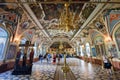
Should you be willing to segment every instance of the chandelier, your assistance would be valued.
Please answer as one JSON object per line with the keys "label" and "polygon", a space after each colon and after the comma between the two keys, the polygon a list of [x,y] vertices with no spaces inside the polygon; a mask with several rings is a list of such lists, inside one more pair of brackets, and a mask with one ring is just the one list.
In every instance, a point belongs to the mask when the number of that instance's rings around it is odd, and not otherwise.
{"label": "chandelier", "polygon": [[69,8],[70,4],[69,3],[65,3],[64,5],[65,9],[61,14],[59,21],[59,27],[62,31],[63,30],[67,32],[71,30],[73,30],[71,31],[75,30],[76,26],[74,24],[74,16],[73,12],[71,12]]}

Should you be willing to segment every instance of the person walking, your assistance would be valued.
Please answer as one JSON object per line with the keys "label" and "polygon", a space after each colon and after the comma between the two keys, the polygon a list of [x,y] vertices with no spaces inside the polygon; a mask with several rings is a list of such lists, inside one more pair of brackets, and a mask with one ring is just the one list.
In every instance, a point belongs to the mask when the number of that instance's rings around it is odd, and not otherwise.
{"label": "person walking", "polygon": [[57,59],[58,57],[58,64],[60,64],[61,54],[58,54]]}
{"label": "person walking", "polygon": [[39,58],[39,59],[42,64],[43,57],[40,53]]}
{"label": "person walking", "polygon": [[50,57],[51,59],[51,56],[48,52],[47,57],[47,63],[50,63],[51,62]]}

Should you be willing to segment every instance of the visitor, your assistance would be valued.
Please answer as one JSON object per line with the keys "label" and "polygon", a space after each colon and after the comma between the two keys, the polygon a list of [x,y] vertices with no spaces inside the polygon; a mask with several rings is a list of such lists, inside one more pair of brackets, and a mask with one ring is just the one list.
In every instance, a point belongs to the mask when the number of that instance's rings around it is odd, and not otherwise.
{"label": "visitor", "polygon": [[104,68],[108,71],[106,72],[112,74],[112,70],[111,69],[112,65],[109,59],[110,58],[108,58],[104,56],[103,57]]}
{"label": "visitor", "polygon": [[58,64],[60,64],[61,54],[58,54],[57,59],[58,57]]}
{"label": "visitor", "polygon": [[51,59],[51,56],[48,52],[47,57],[47,63],[50,63],[51,62],[50,57]]}
{"label": "visitor", "polygon": [[43,57],[40,53],[39,58],[39,59],[42,64]]}
{"label": "visitor", "polygon": [[56,63],[56,54],[53,54],[53,64]]}

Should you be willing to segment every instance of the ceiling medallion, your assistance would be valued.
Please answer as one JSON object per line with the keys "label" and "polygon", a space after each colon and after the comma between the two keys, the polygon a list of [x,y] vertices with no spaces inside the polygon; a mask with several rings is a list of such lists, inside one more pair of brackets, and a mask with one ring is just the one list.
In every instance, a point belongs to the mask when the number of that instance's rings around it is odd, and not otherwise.
{"label": "ceiling medallion", "polygon": [[78,27],[74,25],[74,21],[75,23],[74,18],[74,13],[70,11],[70,7],[69,9],[70,4],[69,3],[65,3],[65,5],[64,3],[65,9],[61,14],[59,21],[59,27],[60,29],[65,31],[68,32],[72,30],[73,31]]}

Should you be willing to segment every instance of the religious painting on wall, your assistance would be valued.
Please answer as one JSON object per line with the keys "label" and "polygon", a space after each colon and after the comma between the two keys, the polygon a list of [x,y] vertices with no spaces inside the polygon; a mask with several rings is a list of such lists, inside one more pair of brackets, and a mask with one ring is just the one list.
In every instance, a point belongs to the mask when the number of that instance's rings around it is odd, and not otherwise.
{"label": "religious painting on wall", "polygon": [[115,32],[115,36],[116,42],[119,50],[120,52],[120,28],[116,30],[118,31]]}
{"label": "religious painting on wall", "polygon": [[12,44],[9,46],[8,52],[6,56],[6,58],[7,60],[12,59],[14,59],[16,55],[17,51],[17,46]]}
{"label": "religious painting on wall", "polygon": [[107,22],[109,29],[109,31],[111,34],[114,28],[114,26],[120,19],[120,10],[115,10],[117,9],[113,10],[112,9],[110,10],[106,13],[106,16]]}
{"label": "religious painting on wall", "polygon": [[17,22],[19,17],[16,13],[12,12],[14,13],[7,12],[9,13],[4,13],[0,14],[0,19],[4,21],[5,21],[9,22],[7,23],[7,27],[8,25],[9,27],[12,31],[14,33],[15,32],[17,27]]}
{"label": "religious painting on wall", "polygon": [[105,39],[101,36],[97,36],[94,41],[95,46],[97,54],[99,55],[97,56],[105,55],[106,53],[104,42],[103,40]]}
{"label": "religious painting on wall", "polygon": [[102,55],[106,55],[105,45],[103,44],[100,45],[101,53]]}
{"label": "religious painting on wall", "polygon": [[116,46],[117,45],[113,44],[112,45],[108,47],[108,51],[112,57],[117,58],[118,58],[118,54],[117,51]]}
{"label": "religious painting on wall", "polygon": [[103,37],[102,36],[98,36],[94,39],[94,43],[95,45],[102,44],[103,44],[104,40],[103,42]]}
{"label": "religious painting on wall", "polygon": [[95,57],[97,56],[96,51],[96,50],[93,46],[92,51],[92,56]]}
{"label": "religious painting on wall", "polygon": [[96,52],[96,56],[100,55],[100,52],[99,45],[95,45]]}
{"label": "religious painting on wall", "polygon": [[94,40],[95,36],[99,34],[97,31],[91,30],[90,31],[90,36],[92,40],[92,44],[94,44]]}

